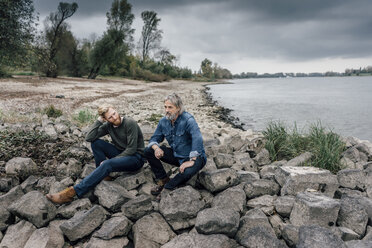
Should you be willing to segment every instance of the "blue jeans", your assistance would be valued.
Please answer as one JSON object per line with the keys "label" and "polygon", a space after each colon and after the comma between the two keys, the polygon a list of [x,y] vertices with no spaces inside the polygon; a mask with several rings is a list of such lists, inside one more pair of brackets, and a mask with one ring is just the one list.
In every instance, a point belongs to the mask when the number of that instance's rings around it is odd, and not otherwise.
{"label": "blue jeans", "polygon": [[[151,167],[151,169],[157,179],[163,179],[167,177],[167,175],[161,162],[161,160],[169,164],[174,165],[178,167],[181,165],[178,158],[174,157],[172,149],[167,147],[163,145],[163,146],[159,147],[164,151],[164,156],[160,160],[155,157],[154,151],[152,148],[148,147],[145,148],[144,155]],[[186,183],[190,179],[202,169],[206,163],[205,158],[198,156],[193,166],[185,169],[183,173],[179,173],[167,183],[164,186],[164,188],[172,190],[181,184]]]}
{"label": "blue jeans", "polygon": [[141,155],[137,153],[131,156],[121,157],[115,157],[123,151],[118,149],[113,145],[103,140],[97,139],[90,144],[92,148],[96,164],[96,168],[91,174],[86,177],[78,184],[74,186],[75,191],[77,196],[80,198],[99,183],[107,176],[112,172],[130,171],[131,172],[139,170],[144,164],[144,160]]}

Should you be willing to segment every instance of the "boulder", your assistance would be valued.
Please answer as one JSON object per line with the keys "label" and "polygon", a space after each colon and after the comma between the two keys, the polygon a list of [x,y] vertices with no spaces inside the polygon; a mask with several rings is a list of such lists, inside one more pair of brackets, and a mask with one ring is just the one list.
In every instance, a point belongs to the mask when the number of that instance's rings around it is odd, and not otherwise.
{"label": "boulder", "polygon": [[85,210],[89,210],[92,206],[92,205],[89,199],[85,198],[84,198],[73,201],[69,204],[64,205],[58,208],[57,213],[57,215],[61,216],[64,218],[69,219],[73,217],[78,211]]}
{"label": "boulder", "polygon": [[127,246],[129,243],[129,241],[127,237],[123,237],[115,238],[109,240],[105,240],[93,237],[89,240],[89,242],[84,245],[83,248],[101,248],[105,247],[114,248],[120,248],[127,247]]}
{"label": "boulder", "polygon": [[56,175],[60,177],[77,177],[81,174],[82,170],[82,165],[79,161],[74,158],[68,158],[62,163],[58,166],[58,170],[56,171]]}
{"label": "boulder", "polygon": [[305,191],[307,189],[312,189],[320,192],[330,197],[333,197],[335,192],[339,186],[337,176],[332,174],[330,171],[313,167],[304,167],[282,166],[277,169],[275,177],[276,180],[282,188],[281,189],[281,195],[296,195],[297,193]]}
{"label": "boulder", "polygon": [[43,192],[45,194],[49,193],[51,186],[57,182],[56,178],[53,176],[49,177],[46,177],[39,179],[36,186],[36,190]]}
{"label": "boulder", "polygon": [[352,240],[354,241],[349,241],[345,242],[347,248],[371,248],[372,246],[372,241],[368,240]]}
{"label": "boulder", "polygon": [[9,192],[5,194],[0,196],[0,206],[1,206],[7,209],[11,204],[23,196],[24,194],[22,190],[22,187],[18,185],[10,190]]}
{"label": "boulder", "polygon": [[216,234],[206,235],[195,233],[184,233],[177,236],[167,243],[160,247],[163,248],[191,248],[189,247],[198,248],[235,248],[242,247],[237,244],[235,240],[229,239],[226,235],[220,234]]}
{"label": "boulder", "polygon": [[133,233],[133,239],[135,247],[159,247],[169,241],[177,235],[173,231],[168,224],[164,219],[159,213],[152,213],[141,218],[134,224],[132,229]]}
{"label": "boulder", "polygon": [[346,188],[363,190],[365,186],[366,178],[366,176],[362,169],[345,169],[344,170],[340,170],[337,174],[338,181],[340,186]]}
{"label": "boulder", "polygon": [[233,164],[234,160],[234,158],[232,154],[218,153],[213,159],[217,168],[219,169],[226,168],[231,168]]}
{"label": "boulder", "polygon": [[15,157],[8,161],[5,166],[5,170],[7,175],[17,176],[22,180],[24,180],[31,175],[35,174],[38,170],[37,166],[34,161],[30,158],[19,157]]}
{"label": "boulder", "polygon": [[[7,192],[12,188],[18,185],[19,185],[19,179],[17,177],[13,177],[13,176],[11,177],[1,177],[0,180],[0,192]],[[32,177],[31,175],[30,177]]]}
{"label": "boulder", "polygon": [[303,226],[299,228],[299,240],[297,245],[296,248],[317,248],[321,247],[334,248],[346,248],[346,246],[343,241],[329,230],[329,229],[315,225],[311,225],[309,226]]}
{"label": "boulder", "polygon": [[88,164],[87,164],[83,167],[82,172],[80,176],[82,178],[84,178],[92,173],[96,168],[95,164],[91,163],[90,163]]}
{"label": "boulder", "polygon": [[214,171],[203,171],[199,173],[199,182],[208,190],[213,193],[224,190],[225,189],[235,185],[239,183],[239,177],[237,173],[234,169],[228,168],[223,168],[225,169],[221,169]]}
{"label": "boulder", "polygon": [[225,190],[221,192],[213,198],[212,205],[212,207],[225,208],[233,210],[239,213],[243,213],[245,209],[246,201],[246,197],[245,193],[241,188],[237,187],[233,187]]}
{"label": "boulder", "polygon": [[285,224],[282,229],[281,236],[290,247],[295,247],[298,242],[299,238],[299,227],[291,224]]}
{"label": "boulder", "polygon": [[115,211],[119,210],[122,205],[126,202],[130,200],[135,198],[135,195],[128,191],[123,187],[117,183],[116,182],[108,181],[102,181],[96,186],[94,191],[94,195],[96,195],[99,201],[100,205],[101,205],[111,210],[111,211]]}
{"label": "boulder", "polygon": [[152,204],[151,199],[149,196],[145,195],[140,195],[140,196],[130,200],[123,205],[122,204],[121,210],[126,217],[133,220],[137,220],[153,211],[153,207]]}
{"label": "boulder", "polygon": [[46,227],[35,230],[30,237],[26,243],[24,247],[25,248],[36,248],[34,247],[43,248],[62,248],[64,245],[64,239],[62,231],[57,227],[51,226],[47,227]]}
{"label": "boulder", "polygon": [[274,181],[273,180],[261,179],[260,179],[255,181],[247,183],[244,187],[244,190],[248,199],[251,199],[259,196],[266,195],[276,195],[279,193],[280,189],[279,185]]}
{"label": "boulder", "polygon": [[258,171],[258,167],[255,162],[250,156],[249,153],[244,153],[238,152],[240,153],[234,153],[234,163],[232,166],[232,168],[238,171],[242,170],[245,171],[249,171],[256,172]]}
{"label": "boulder", "polygon": [[87,210],[83,210],[76,213],[71,219],[67,220],[62,224],[61,223],[60,228],[66,237],[71,241],[75,241],[88,235],[91,233],[105,221],[106,217],[106,212],[103,207],[99,205],[94,205],[91,209]]}
{"label": "boulder", "polygon": [[99,230],[94,233],[93,236],[94,237],[101,239],[108,240],[114,238],[114,237],[125,236],[129,233],[133,224],[129,219],[124,216],[115,216],[104,222]]}
{"label": "boulder", "polygon": [[345,241],[355,240],[359,238],[359,235],[352,230],[348,228],[344,227],[335,227],[337,228],[339,233],[342,240]]}
{"label": "boulder", "polygon": [[267,149],[263,148],[253,159],[257,164],[258,166],[262,166],[267,165],[271,163],[270,156],[270,155]]}
{"label": "boulder", "polygon": [[21,186],[24,193],[27,193],[36,189],[36,184],[37,186],[38,181],[40,178],[36,176],[32,175],[26,179],[26,180],[22,182]]}
{"label": "boulder", "polygon": [[14,222],[14,217],[5,207],[1,206],[0,207],[0,231],[6,230],[6,229],[10,224]]}
{"label": "boulder", "polygon": [[0,247],[3,248],[15,248],[24,247],[27,241],[36,229],[36,227],[31,223],[24,220],[22,220],[16,224],[9,226],[2,240],[1,239]]}
{"label": "boulder", "polygon": [[179,188],[164,195],[162,194],[159,206],[159,211],[173,228],[175,230],[187,228],[194,225],[196,216],[198,212],[204,208],[205,204],[199,192],[190,186]]}
{"label": "boulder", "polygon": [[265,214],[269,215],[273,214],[274,210],[274,201],[276,200],[277,196],[264,195],[247,201],[247,205],[248,209],[257,208],[261,209]]}
{"label": "boulder", "polygon": [[57,210],[54,204],[47,199],[41,192],[37,191],[31,191],[23,196],[12,204],[8,208],[10,212],[19,217],[29,221],[38,228],[46,226],[50,221],[54,219]]}
{"label": "boulder", "polygon": [[257,226],[249,230],[245,235],[245,236],[240,242],[244,247],[251,248],[265,248],[269,247],[276,248],[287,248],[288,246],[283,242],[279,240],[276,236],[271,233],[266,231],[267,230],[263,227]]}
{"label": "boulder", "polygon": [[313,156],[313,154],[309,152],[306,152],[288,161],[285,165],[286,166],[302,166],[306,164],[306,163],[310,161]]}
{"label": "boulder", "polygon": [[234,237],[236,233],[239,226],[239,221],[240,217],[239,213],[231,209],[225,208],[208,208],[199,212],[196,218],[196,222],[195,227],[198,233],[205,234],[224,234],[230,237]]}
{"label": "boulder", "polygon": [[147,182],[146,177],[143,170],[139,172],[140,173],[125,175],[121,176],[116,179],[115,178],[115,182],[119,184],[129,191],[137,188],[143,184]]}
{"label": "boulder", "polygon": [[298,193],[292,211],[290,215],[290,222],[294,225],[298,226],[309,225],[315,224],[320,226],[325,227],[335,226],[340,208],[340,202],[337,200],[328,197],[319,193],[313,192],[305,192],[301,193]]}
{"label": "boulder", "polygon": [[256,180],[260,179],[260,175],[256,172],[247,171],[243,171],[239,170],[240,171],[237,171],[239,178],[239,182],[241,183],[245,183],[252,182]]}
{"label": "boulder", "polygon": [[295,202],[295,197],[293,196],[287,195],[285,196],[279,196],[274,202],[275,209],[277,213],[281,215],[283,217],[289,217],[292,210],[293,206]]}

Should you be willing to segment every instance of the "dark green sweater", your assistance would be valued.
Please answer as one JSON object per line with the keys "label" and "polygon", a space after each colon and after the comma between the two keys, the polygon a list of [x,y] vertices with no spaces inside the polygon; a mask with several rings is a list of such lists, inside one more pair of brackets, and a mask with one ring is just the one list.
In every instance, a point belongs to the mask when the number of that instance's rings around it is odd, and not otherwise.
{"label": "dark green sweater", "polygon": [[114,127],[111,123],[107,122],[103,123],[97,120],[89,129],[86,136],[86,141],[91,142],[105,135],[109,134],[115,147],[124,151],[117,156],[117,157],[134,155],[137,152],[142,155],[144,151],[144,141],[142,132],[136,121],[130,118],[124,117],[121,123],[118,127]]}

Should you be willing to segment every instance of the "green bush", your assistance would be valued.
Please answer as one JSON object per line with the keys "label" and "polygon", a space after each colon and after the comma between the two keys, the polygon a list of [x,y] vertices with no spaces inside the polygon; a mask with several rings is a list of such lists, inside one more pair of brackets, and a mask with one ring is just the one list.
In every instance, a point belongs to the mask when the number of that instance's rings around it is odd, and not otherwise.
{"label": "green bush", "polygon": [[151,114],[151,116],[145,120],[153,122],[158,123],[163,116],[164,115],[158,114],[153,114],[155,113]]}
{"label": "green bush", "polygon": [[78,113],[73,116],[73,120],[74,120],[80,124],[81,125],[83,125],[91,123],[98,118],[98,115],[91,112],[90,110],[86,109],[84,110],[80,110],[79,113]]}
{"label": "green bush", "polygon": [[48,117],[56,118],[62,116],[63,114],[62,110],[60,110],[54,107],[54,105],[51,105],[47,107],[43,110],[44,115],[45,114],[47,114]]}
{"label": "green bush", "polygon": [[339,135],[331,131],[327,131],[320,123],[311,125],[310,130],[308,134],[303,134],[299,132],[296,125],[294,127],[290,132],[282,122],[270,122],[267,127],[263,132],[263,134],[266,140],[265,147],[269,152],[271,161],[281,160],[284,159],[289,160],[297,156],[306,151],[312,152],[313,158],[308,165],[329,170],[334,173],[342,169],[340,162],[341,154],[345,149],[345,145]]}

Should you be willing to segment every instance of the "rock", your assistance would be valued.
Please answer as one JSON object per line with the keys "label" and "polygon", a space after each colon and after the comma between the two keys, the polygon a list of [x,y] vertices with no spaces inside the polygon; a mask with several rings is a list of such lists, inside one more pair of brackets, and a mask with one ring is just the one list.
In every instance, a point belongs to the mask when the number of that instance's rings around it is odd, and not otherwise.
{"label": "rock", "polygon": [[55,177],[53,176],[51,177],[46,177],[39,179],[36,186],[36,190],[43,192],[45,194],[49,193],[51,186],[57,182]]}
{"label": "rock", "polygon": [[309,161],[310,161],[313,156],[313,154],[309,152],[306,152],[288,161],[285,165],[286,166],[300,166],[304,165]]}
{"label": "rock", "polygon": [[256,172],[258,171],[258,167],[253,159],[251,158],[250,157],[249,153],[245,153],[237,152],[235,153],[234,154],[234,159],[235,161],[233,165],[232,164],[232,168],[238,171],[242,170],[243,171],[249,171]]}
{"label": "rock", "polygon": [[352,147],[348,149],[343,153],[343,157],[344,157],[351,160],[354,163],[356,163],[360,161],[360,154],[358,150],[354,147]]}
{"label": "rock", "polygon": [[366,227],[368,220],[368,215],[364,207],[360,204],[356,198],[345,197],[340,200],[341,205],[337,221],[337,224],[342,227],[346,227],[352,230],[358,234],[360,238],[364,235],[366,228]]}
{"label": "rock", "polygon": [[36,227],[29,222],[25,221],[26,220],[22,220],[16,224],[9,226],[2,240],[1,239],[0,247],[3,248],[15,248],[24,247],[27,241],[35,230],[36,230]]}
{"label": "rock", "polygon": [[214,199],[213,193],[212,195],[209,191],[205,190],[199,190],[200,195],[201,194],[203,202],[204,200],[205,206],[206,208],[211,207]]}
{"label": "rock", "polygon": [[269,164],[271,165],[266,165],[262,167],[259,173],[260,177],[263,179],[273,180],[275,179],[275,175],[276,171],[277,170],[279,166],[277,165]]}
{"label": "rock", "polygon": [[231,168],[233,164],[234,160],[234,159],[233,155],[229,154],[222,153],[218,153],[213,159],[214,159],[215,164],[218,169],[227,168]]}
{"label": "rock", "polygon": [[62,163],[59,166],[56,174],[60,177],[77,177],[81,174],[82,168],[82,166],[80,162],[74,158],[71,158],[67,159]]}
{"label": "rock", "polygon": [[159,247],[167,242],[176,236],[176,235],[172,230],[168,224],[164,219],[159,213],[152,213],[152,214],[144,216],[135,223],[132,229],[133,233],[133,239],[135,247]]}
{"label": "rock", "polygon": [[64,239],[62,231],[58,228],[53,228],[53,226],[51,227],[46,227],[35,230],[30,237],[24,247],[25,248],[36,248],[34,247],[43,248],[51,248],[53,247],[58,248],[62,248],[64,245]]}
{"label": "rock", "polygon": [[159,206],[159,211],[173,228],[175,230],[187,228],[195,224],[195,218],[200,210],[204,208],[205,204],[199,192],[190,186],[179,188],[164,195],[162,195]]}
{"label": "rock", "polygon": [[257,164],[258,166],[262,166],[267,165],[271,163],[270,156],[268,150],[267,151],[264,147],[253,159]]}
{"label": "rock", "polygon": [[1,178],[0,179],[0,192],[7,192],[12,188],[20,184],[18,178],[14,177],[3,177]]}
{"label": "rock", "polygon": [[247,150],[251,155],[255,156],[264,148],[265,144],[265,140],[263,138],[259,137],[260,138],[255,138],[249,142],[247,146]]}
{"label": "rock", "polygon": [[295,198],[296,197],[287,195],[285,196],[279,196],[274,202],[275,209],[277,213],[284,217],[289,217],[292,210],[293,206],[295,202]]}
{"label": "rock", "polygon": [[259,179],[260,179],[260,175],[256,172],[244,171],[237,171],[239,178],[239,182],[242,183],[246,183],[255,181]]}
{"label": "rock", "polygon": [[49,190],[49,194],[52,194],[57,193],[61,191],[74,184],[74,181],[69,177],[66,178],[58,182],[53,183],[50,188]]}
{"label": "rock", "polygon": [[33,175],[29,176],[25,181],[23,181],[21,185],[23,192],[27,193],[36,189],[36,185],[37,185],[39,178]]}
{"label": "rock", "polygon": [[340,233],[341,238],[344,242],[345,241],[355,240],[359,238],[359,235],[352,230],[348,228],[344,227],[337,227]]}
{"label": "rock", "polygon": [[249,209],[254,208],[258,208],[262,210],[265,214],[270,215],[274,212],[274,201],[276,200],[276,196],[264,195],[247,201],[247,206]]}
{"label": "rock", "polygon": [[260,179],[255,181],[247,183],[244,187],[244,190],[248,199],[251,199],[259,196],[266,195],[276,195],[279,193],[280,189],[279,185],[275,182],[271,180],[264,179]]}
{"label": "rock", "polygon": [[149,196],[145,195],[140,195],[140,196],[128,201],[123,206],[122,204],[121,210],[126,217],[133,220],[137,220],[153,211],[153,207],[152,204],[151,199]]}
{"label": "rock", "polygon": [[5,194],[0,196],[0,206],[1,206],[7,209],[10,205],[18,199],[21,198],[24,194],[22,190],[21,186],[18,185],[10,190],[9,192]]}
{"label": "rock", "polygon": [[199,173],[199,182],[208,190],[213,193],[220,191],[221,191],[227,188],[235,185],[239,182],[239,178],[237,173],[234,169],[228,168],[223,168],[225,169],[221,169],[214,171],[203,171]]}
{"label": "rock", "polygon": [[240,217],[239,213],[231,209],[223,208],[208,208],[199,212],[197,216],[196,221],[195,227],[198,233],[205,234],[224,234],[230,237],[234,237],[236,233],[239,226],[239,221]]}
{"label": "rock", "polygon": [[367,229],[366,234],[363,239],[364,240],[368,240],[372,241],[372,226],[367,226]]}
{"label": "rock", "polygon": [[346,248],[346,246],[343,241],[329,230],[329,229],[315,225],[310,225],[312,226],[303,226],[299,228],[299,240],[297,245],[296,248],[317,248],[321,247],[334,248]]}
{"label": "rock", "polygon": [[212,207],[223,208],[231,209],[232,210],[236,212],[241,213],[245,210],[246,200],[246,196],[245,192],[241,189],[237,187],[233,187],[225,190],[217,195],[213,198]]}
{"label": "rock", "polygon": [[189,247],[198,248],[236,248],[241,247],[232,239],[230,239],[226,236],[222,234],[218,234],[206,235],[195,233],[184,233],[177,236],[169,242],[160,247],[163,248],[191,248]]}
{"label": "rock", "polygon": [[234,135],[229,138],[228,137],[225,141],[227,145],[228,146],[229,146],[232,151],[235,152],[241,150],[245,144],[245,142],[241,137],[240,135]]}
{"label": "rock", "polygon": [[75,241],[88,235],[91,233],[105,221],[106,217],[106,212],[102,206],[96,205],[91,208],[92,209],[87,210],[83,210],[76,213],[71,219],[67,220],[62,224],[61,223],[60,228],[66,237],[71,241]]}
{"label": "rock", "polygon": [[283,226],[283,227],[281,235],[282,237],[290,247],[295,247],[298,242],[299,238],[299,227],[291,224],[287,224]]}
{"label": "rock", "polygon": [[269,221],[273,228],[275,233],[276,237],[281,237],[281,232],[284,225],[285,224],[282,219],[278,214],[274,214],[268,217]]}
{"label": "rock", "polygon": [[271,233],[267,232],[265,228],[263,227],[258,226],[253,228],[247,232],[245,236],[241,241],[240,243],[245,247],[250,248],[264,248],[268,247],[277,248],[285,248],[288,246],[283,242],[279,241],[276,236]]}
{"label": "rock", "polygon": [[337,174],[338,181],[341,187],[352,189],[358,189],[363,190],[365,183],[366,179],[365,174],[363,170],[357,169],[346,169],[339,171]]}
{"label": "rock", "polygon": [[14,222],[14,217],[5,207],[1,206],[0,207],[0,231],[4,231],[10,224]]}
{"label": "rock", "polygon": [[58,134],[65,134],[69,132],[69,127],[63,123],[56,123],[54,126],[55,130],[57,133]]}
{"label": "rock", "polygon": [[354,190],[346,188],[338,188],[335,193],[334,198],[339,199],[343,198],[344,197],[362,197],[367,196],[366,192],[362,192],[358,190]]}
{"label": "rock", "polygon": [[104,222],[99,230],[94,233],[93,236],[94,237],[101,239],[108,240],[114,238],[114,237],[125,236],[129,233],[133,224],[129,219],[124,216],[116,216]]}
{"label": "rock", "polygon": [[53,203],[48,200],[41,192],[37,191],[31,191],[19,199],[9,206],[9,211],[15,215],[29,221],[38,228],[46,226],[50,221],[54,219],[57,210]]}
{"label": "rock", "polygon": [[89,210],[92,206],[92,205],[89,199],[85,198],[84,198],[73,201],[69,204],[61,206],[57,211],[57,215],[59,215],[63,217],[64,218],[69,219],[73,217],[78,211],[85,210]]}
{"label": "rock", "polygon": [[337,176],[326,170],[313,167],[298,167],[282,166],[277,169],[275,177],[276,180],[282,188],[281,189],[281,195],[296,195],[297,193],[305,191],[307,189],[313,189],[322,193],[330,197],[333,197],[335,192],[339,186]]}
{"label": "rock", "polygon": [[92,173],[96,168],[95,164],[91,163],[87,164],[86,164],[83,168],[82,172],[80,176],[82,178],[84,178]]}
{"label": "rock", "polygon": [[337,219],[340,207],[339,201],[333,199],[316,192],[312,193],[308,192],[301,193],[297,193],[296,200],[290,215],[290,222],[294,225],[298,226],[309,225],[315,224],[320,226],[325,227],[335,226]]}
{"label": "rock", "polygon": [[345,242],[347,248],[371,248],[372,246],[372,241],[368,240],[352,240],[354,241],[349,241]]}
{"label": "rock", "polygon": [[120,208],[123,204],[131,199],[134,199],[135,197],[132,193],[128,192],[125,188],[118,184],[114,182],[108,181],[102,181],[102,182],[98,184],[95,188],[94,193],[98,198],[100,205],[104,206],[112,211],[116,211],[120,209]]}
{"label": "rock", "polygon": [[132,190],[137,188],[141,185],[145,183],[146,183],[146,178],[143,171],[140,172],[132,175],[127,175],[121,176],[114,181],[119,184],[128,190]]}
{"label": "rock", "polygon": [[262,210],[258,209],[252,209],[246,213],[246,215],[241,218],[240,221],[238,232],[236,234],[235,239],[240,243],[246,236],[247,238],[247,233],[252,229],[256,227],[261,227],[265,229],[265,232],[270,234],[270,236],[275,236],[275,233],[265,214],[264,214]]}
{"label": "rock", "polygon": [[6,163],[5,170],[7,175],[10,175],[17,176],[22,180],[24,180],[31,175],[36,173],[38,168],[34,161],[30,158],[16,157],[10,160]]}
{"label": "rock", "polygon": [[127,247],[129,241],[127,237],[114,238],[109,240],[105,240],[93,237],[89,241],[85,246],[84,244],[84,248],[101,248],[105,247],[114,248],[120,248]]}

